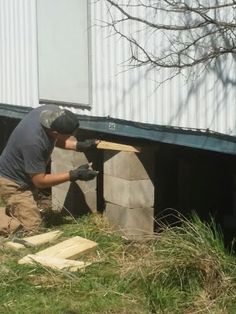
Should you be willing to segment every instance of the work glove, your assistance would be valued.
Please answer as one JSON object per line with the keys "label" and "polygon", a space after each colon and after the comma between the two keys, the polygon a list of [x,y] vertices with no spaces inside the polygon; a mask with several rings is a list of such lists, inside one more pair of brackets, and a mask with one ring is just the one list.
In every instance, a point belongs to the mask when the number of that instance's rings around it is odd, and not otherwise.
{"label": "work glove", "polygon": [[75,182],[76,180],[87,181],[94,179],[98,174],[99,172],[94,170],[91,168],[91,164],[85,164],[75,169],[71,170],[70,170],[69,174],[70,176],[70,180],[71,182]]}
{"label": "work glove", "polygon": [[95,148],[97,145],[97,140],[95,139],[87,139],[83,141],[78,141],[76,144],[76,151],[83,152],[87,151],[87,150]]}

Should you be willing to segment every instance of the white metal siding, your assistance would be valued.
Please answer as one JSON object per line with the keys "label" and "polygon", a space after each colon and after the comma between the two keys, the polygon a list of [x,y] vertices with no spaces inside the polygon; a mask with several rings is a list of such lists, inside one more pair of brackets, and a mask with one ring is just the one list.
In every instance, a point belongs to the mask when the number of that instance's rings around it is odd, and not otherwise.
{"label": "white metal siding", "polygon": [[[229,62],[226,64],[221,64],[222,69],[214,69],[210,72],[205,72],[197,79],[194,82],[191,77],[187,77],[179,76],[158,87],[158,82],[165,77],[165,71],[160,71],[154,70],[147,73],[143,70],[126,70],[129,68],[123,64],[129,58],[129,47],[125,41],[113,35],[108,28],[104,27],[94,26],[108,20],[108,11],[105,1],[97,1],[92,7],[92,32],[93,94],[93,110],[91,114],[101,116],[109,116],[128,120],[154,124],[203,129],[209,129],[217,132],[236,135],[236,108],[235,104],[236,94],[236,62],[228,57]],[[117,14],[114,10],[112,14]]]}
{"label": "white metal siding", "polygon": [[0,0],[0,84],[0,103],[10,104],[24,106],[32,106],[34,107],[38,105],[38,94],[37,71],[37,55],[35,19],[35,0]]}
{"label": "white metal siding", "polygon": [[[136,69],[128,70],[124,63],[129,58],[129,46],[122,40],[111,34],[108,28],[97,26],[107,19],[107,8],[104,0],[100,1],[90,1],[91,35],[91,50],[92,96],[92,111],[85,110],[71,109],[75,112],[95,116],[106,116],[145,123],[212,130],[218,132],[232,135],[236,135],[236,108],[235,104],[236,94],[236,63],[232,60],[222,68],[214,69],[210,72],[206,72],[196,80],[179,76],[157,88],[157,83],[160,79],[165,77],[165,71],[155,71],[146,72],[145,69],[140,70]],[[37,42],[36,17],[36,0],[0,0],[0,102],[24,106],[38,106]]]}

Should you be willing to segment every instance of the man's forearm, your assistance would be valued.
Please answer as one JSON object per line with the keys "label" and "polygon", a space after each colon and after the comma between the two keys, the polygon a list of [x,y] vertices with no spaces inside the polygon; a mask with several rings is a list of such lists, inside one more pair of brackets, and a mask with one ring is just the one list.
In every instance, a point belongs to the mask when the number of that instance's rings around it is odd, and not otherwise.
{"label": "man's forearm", "polygon": [[54,174],[37,174],[33,176],[32,177],[32,181],[35,187],[38,188],[46,188],[50,187],[66,182],[70,180],[70,176],[69,172],[64,172],[66,173]]}
{"label": "man's forearm", "polygon": [[96,147],[99,142],[99,140],[93,139],[88,139],[79,141],[73,136],[67,136],[59,135],[54,146],[64,149],[78,151],[84,152],[88,150]]}
{"label": "man's forearm", "polygon": [[74,151],[76,150],[77,140],[74,136],[60,136],[56,141],[56,142],[55,146],[63,149],[70,150],[74,150]]}

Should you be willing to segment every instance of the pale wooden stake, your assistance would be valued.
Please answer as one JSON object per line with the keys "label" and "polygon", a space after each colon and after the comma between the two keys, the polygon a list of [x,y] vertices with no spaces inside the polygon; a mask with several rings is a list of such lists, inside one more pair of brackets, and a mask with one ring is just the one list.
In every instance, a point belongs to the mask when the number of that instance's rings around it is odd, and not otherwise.
{"label": "pale wooden stake", "polygon": [[[26,241],[30,244],[35,245],[35,246],[43,244],[48,243],[58,238],[62,233],[60,230],[57,230],[53,231],[37,235],[28,237],[21,238]],[[15,249],[21,249],[26,247],[22,244],[10,241],[5,242],[5,246]]]}
{"label": "pale wooden stake", "polygon": [[64,259],[60,258],[37,255],[29,254],[17,262],[20,264],[36,264],[38,263],[43,266],[48,267],[59,270],[67,270],[72,272],[81,269],[79,270],[84,270],[86,266],[87,267],[92,263],[82,262],[84,261],[79,261]]}
{"label": "pale wooden stake", "polygon": [[42,256],[61,258],[67,259],[75,259],[82,253],[86,252],[86,251],[96,247],[97,243],[93,241],[77,236],[74,237],[66,240],[48,248],[37,253],[35,254]]}
{"label": "pale wooden stake", "polygon": [[101,140],[97,145],[97,148],[100,149],[116,150],[130,152],[136,152],[138,153],[142,150],[138,147],[137,147],[129,145],[117,143],[105,141]]}

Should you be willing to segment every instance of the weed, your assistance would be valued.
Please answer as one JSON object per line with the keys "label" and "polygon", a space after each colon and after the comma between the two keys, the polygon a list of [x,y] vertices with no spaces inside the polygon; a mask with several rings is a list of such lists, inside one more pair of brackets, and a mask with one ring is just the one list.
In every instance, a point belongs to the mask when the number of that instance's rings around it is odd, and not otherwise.
{"label": "weed", "polygon": [[221,233],[217,229],[213,220],[208,224],[204,223],[195,215],[189,220],[182,218],[180,225],[171,227],[161,224],[160,231],[153,239],[145,242],[127,242],[120,236],[113,232],[106,220],[99,215],[92,214],[79,219],[65,218],[61,225],[55,226],[62,230],[65,238],[78,235],[96,241],[98,245],[97,249],[81,256],[81,260],[93,262],[84,272],[73,273],[62,271],[56,271],[35,265],[28,266],[18,265],[17,261],[23,256],[30,252],[30,248],[18,253],[2,247],[0,251],[0,258],[1,262],[0,271],[0,313],[13,313],[19,314],[38,313],[53,314],[78,313],[82,314],[111,313],[117,314],[182,313],[190,314],[199,313],[235,313],[236,295],[236,266],[233,253],[225,250]]}

